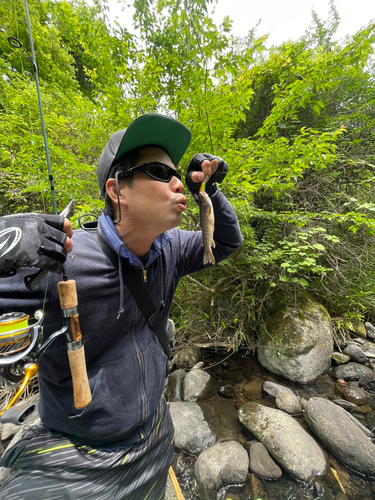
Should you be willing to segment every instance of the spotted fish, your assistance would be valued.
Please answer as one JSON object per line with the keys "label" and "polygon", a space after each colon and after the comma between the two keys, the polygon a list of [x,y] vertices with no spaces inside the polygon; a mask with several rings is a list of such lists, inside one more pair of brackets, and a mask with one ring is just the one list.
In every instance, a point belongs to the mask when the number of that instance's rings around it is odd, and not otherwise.
{"label": "spotted fish", "polygon": [[202,235],[204,251],[203,263],[204,265],[208,263],[215,264],[215,259],[211,248],[215,248],[215,243],[213,238],[214,230],[214,212],[211,200],[207,193],[204,191],[203,182],[199,191],[199,208],[200,224],[202,231]]}

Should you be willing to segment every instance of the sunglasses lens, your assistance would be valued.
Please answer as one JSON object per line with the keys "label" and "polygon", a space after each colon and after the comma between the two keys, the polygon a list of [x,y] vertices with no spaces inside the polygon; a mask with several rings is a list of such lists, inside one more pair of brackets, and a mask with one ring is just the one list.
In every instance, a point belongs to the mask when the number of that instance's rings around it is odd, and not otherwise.
{"label": "sunglasses lens", "polygon": [[172,169],[167,166],[160,164],[156,164],[152,165],[147,166],[147,172],[153,177],[162,181],[168,181],[171,179],[172,175]]}

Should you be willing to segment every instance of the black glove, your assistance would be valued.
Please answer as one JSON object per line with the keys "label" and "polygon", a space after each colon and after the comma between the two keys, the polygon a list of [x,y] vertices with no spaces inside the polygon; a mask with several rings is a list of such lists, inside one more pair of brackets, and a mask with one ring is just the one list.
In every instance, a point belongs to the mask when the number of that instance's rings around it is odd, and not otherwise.
{"label": "black glove", "polygon": [[211,161],[214,159],[220,160],[216,171],[210,178],[206,185],[205,189],[208,194],[212,194],[215,190],[215,184],[223,181],[228,171],[228,165],[221,157],[213,155],[206,153],[199,153],[194,155],[189,165],[185,178],[185,182],[187,187],[194,197],[195,201],[198,201],[198,197],[199,189],[202,183],[196,183],[192,181],[191,176],[194,171],[202,171],[201,167],[201,163],[205,160]]}
{"label": "black glove", "polygon": [[57,273],[61,273],[63,269],[62,263],[66,261],[66,252],[63,247],[68,236],[63,232],[64,216],[30,213],[21,214],[9,215],[0,217],[0,277],[6,277],[16,274],[16,269],[23,267],[36,267]]}

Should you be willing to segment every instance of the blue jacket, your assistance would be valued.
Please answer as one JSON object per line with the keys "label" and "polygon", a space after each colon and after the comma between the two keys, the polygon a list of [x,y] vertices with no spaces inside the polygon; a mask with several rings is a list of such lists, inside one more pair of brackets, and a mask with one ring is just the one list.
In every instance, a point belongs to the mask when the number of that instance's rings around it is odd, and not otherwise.
{"label": "blue jacket", "polygon": [[[127,436],[137,434],[141,438],[143,426],[149,422],[163,393],[165,377],[166,357],[157,338],[150,328],[116,270],[90,233],[78,229],[73,236],[73,252],[67,256],[66,266],[68,278],[76,281],[79,306],[79,316],[85,351],[88,374],[93,401],[83,410],[76,410],[73,404],[72,383],[67,356],[65,338],[59,338],[50,346],[39,362],[39,412],[42,422],[49,427],[74,437],[81,442],[98,446],[110,443],[126,442]],[[128,251],[119,238],[114,243],[112,222],[99,218],[99,231],[122,258],[128,258],[133,266],[139,268],[140,278],[146,272],[146,288],[166,325],[174,293],[179,281],[183,276],[203,269],[203,257],[202,236],[200,231],[185,231],[175,228],[158,237],[152,246],[145,266],[132,254]],[[242,239],[237,219],[232,207],[218,189],[212,196],[215,215],[214,252],[216,263],[224,260],[241,245]],[[32,273],[35,269],[19,269],[16,277],[0,280],[0,313],[19,311],[32,315],[42,305],[46,286],[43,282],[32,292],[27,291],[23,283],[23,277]],[[62,277],[49,273],[44,325],[44,339],[61,327],[61,313],[56,284]]]}

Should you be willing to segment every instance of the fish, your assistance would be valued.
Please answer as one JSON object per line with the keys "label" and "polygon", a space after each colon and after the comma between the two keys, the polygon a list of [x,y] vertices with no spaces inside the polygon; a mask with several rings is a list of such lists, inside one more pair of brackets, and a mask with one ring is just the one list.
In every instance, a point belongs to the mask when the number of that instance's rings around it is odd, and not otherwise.
{"label": "fish", "polygon": [[202,245],[204,248],[203,264],[205,265],[209,263],[211,264],[215,264],[215,259],[211,248],[215,248],[215,243],[213,238],[215,222],[214,217],[214,212],[211,200],[209,196],[204,189],[204,183],[200,186],[198,197],[199,197],[199,210],[200,224],[202,231],[202,238],[203,240]]}

